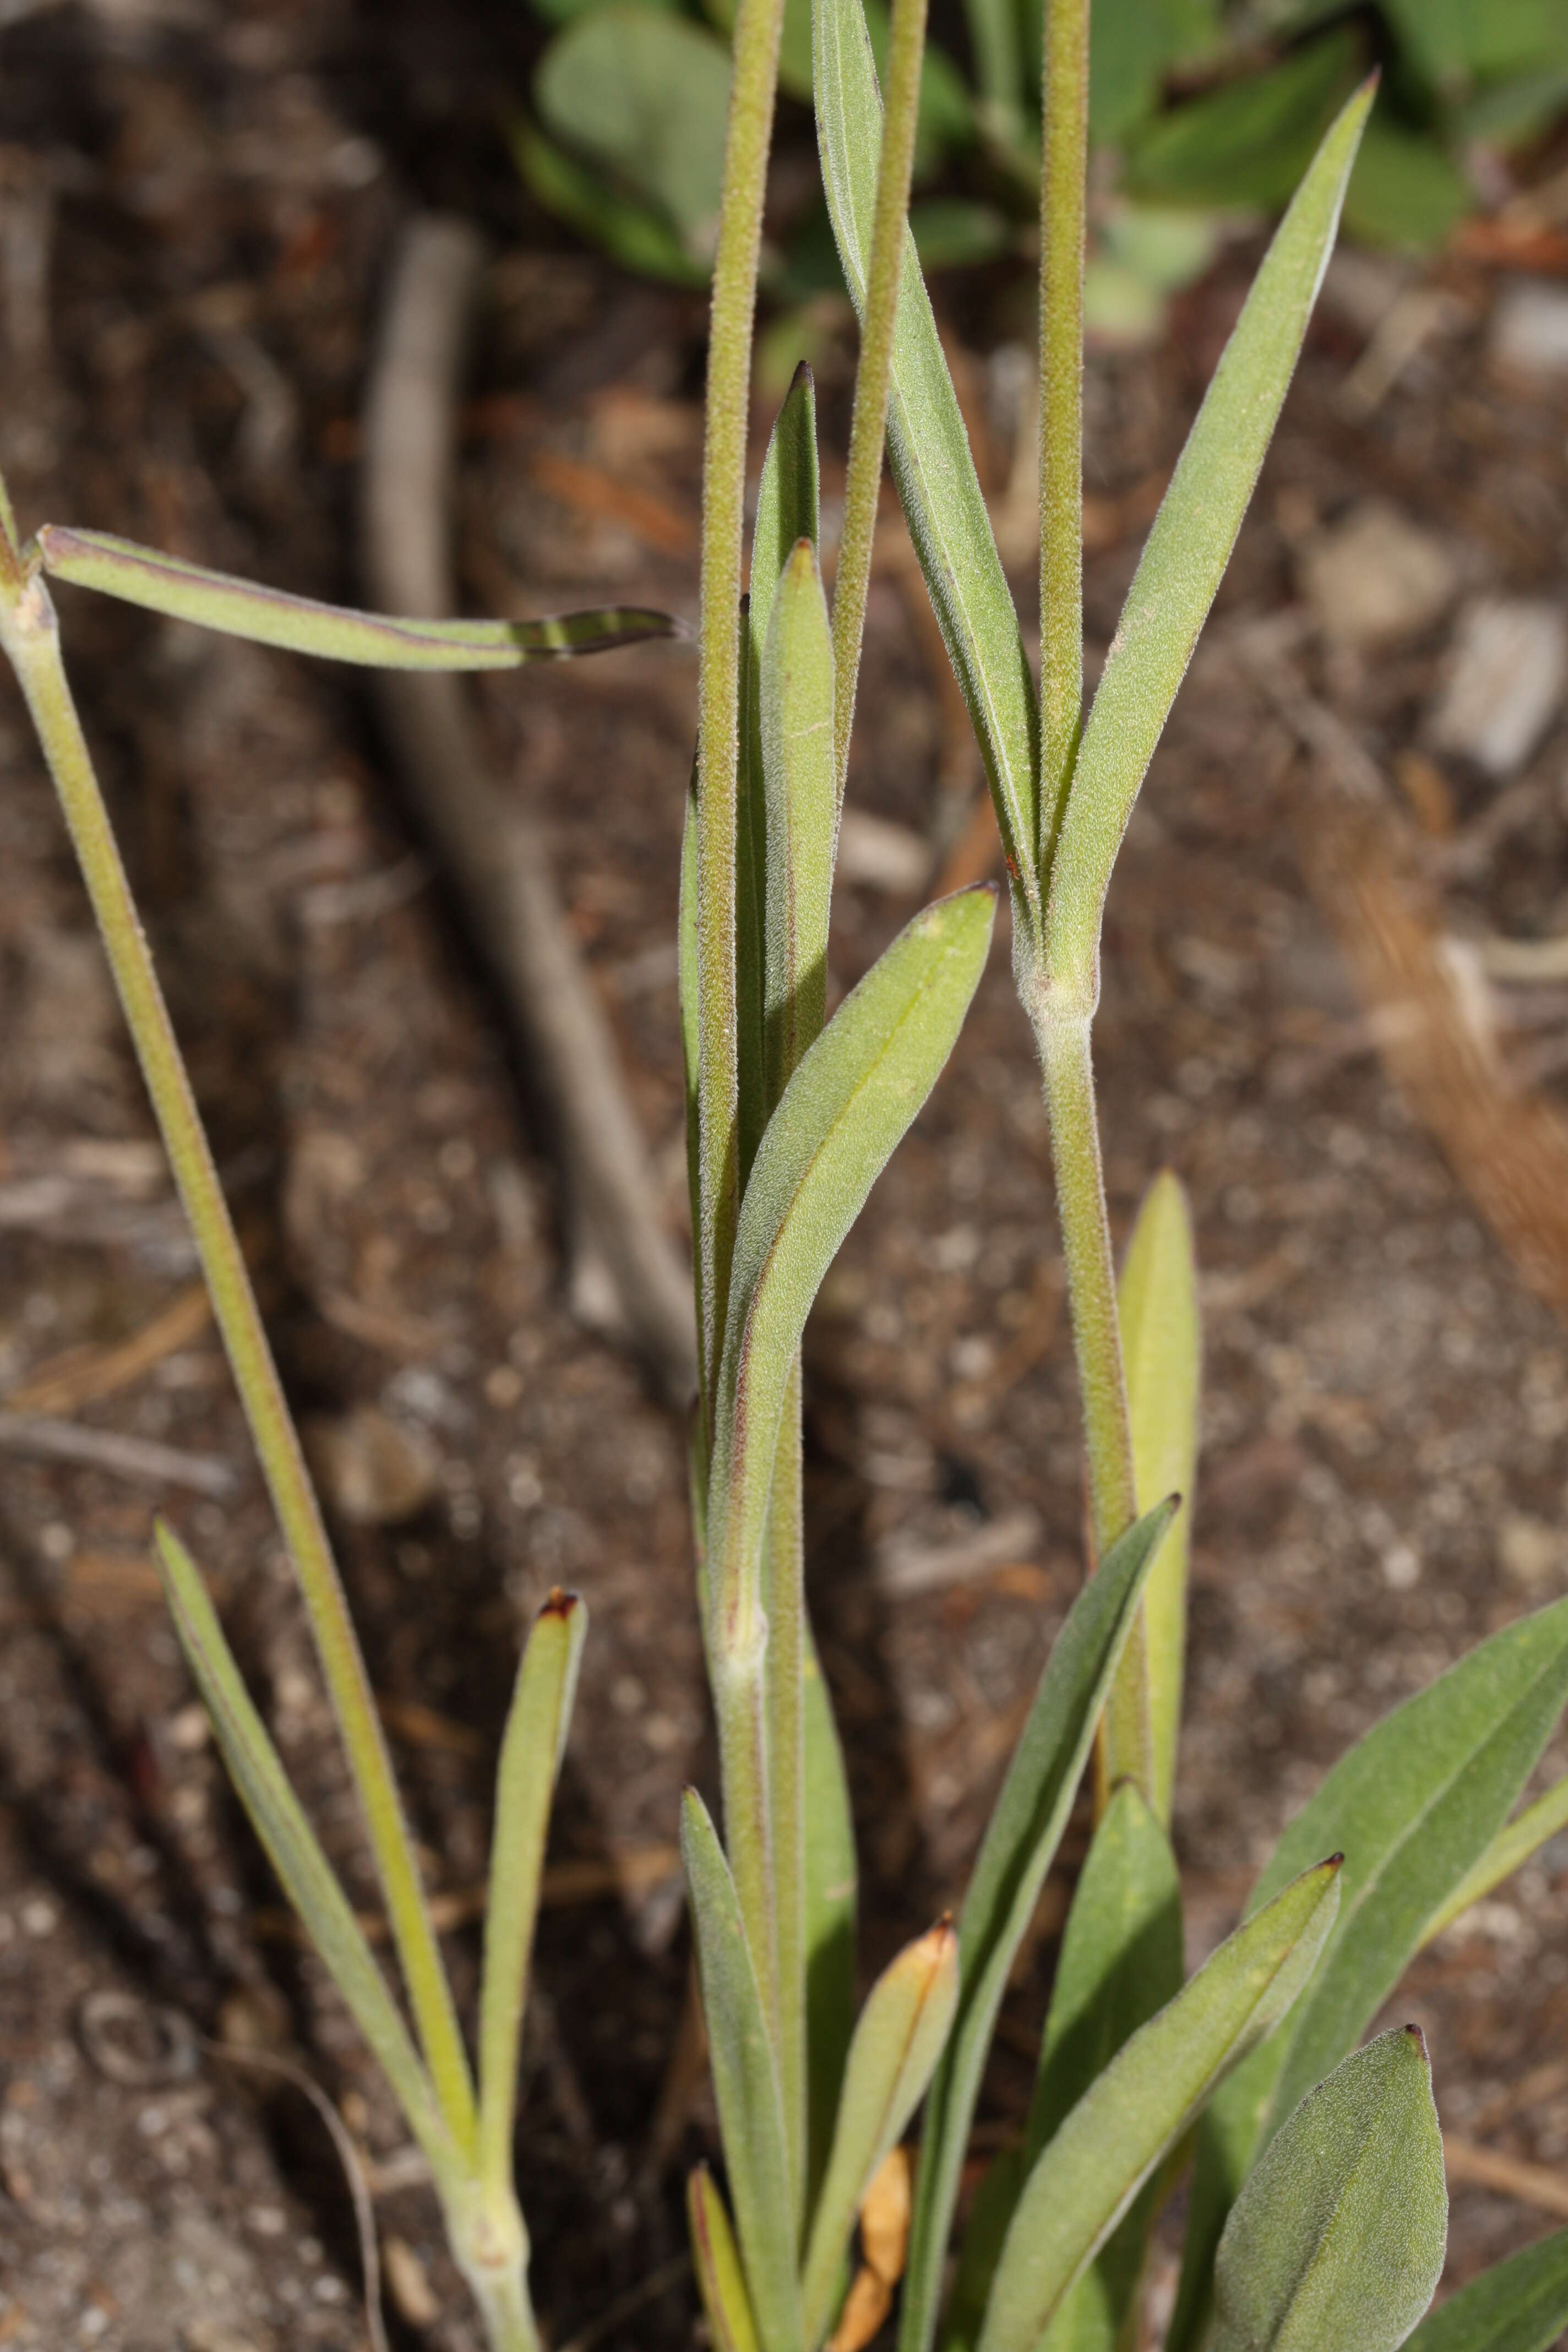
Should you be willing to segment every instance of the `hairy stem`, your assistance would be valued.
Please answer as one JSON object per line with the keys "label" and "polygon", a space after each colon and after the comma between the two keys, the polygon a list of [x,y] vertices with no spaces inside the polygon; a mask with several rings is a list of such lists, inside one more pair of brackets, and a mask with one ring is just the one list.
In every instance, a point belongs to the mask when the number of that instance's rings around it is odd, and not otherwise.
{"label": "hairy stem", "polygon": [[704,449],[697,797],[698,867],[699,1083],[698,1279],[710,1404],[722,1329],[738,1204],[735,907],[742,537],[753,318],[766,171],[772,132],[784,0],[741,0],[734,34],[733,64],[711,307]]}
{"label": "hairy stem", "polygon": [[142,929],[63,666],[54,610],[40,576],[22,583],[13,558],[0,564],[0,644],[16,673],[57,789],[213,1301],[214,1309],[279,1520],[304,1596],[335,1713],[359,1794],[416,2021],[444,2115],[459,2149],[472,2145],[476,2114],[470,2074],[378,1717],[331,1551],[145,939]]}
{"label": "hairy stem", "polygon": [[[1094,1091],[1089,1015],[1047,1009],[1035,1023],[1047,1100],[1088,1458],[1091,1523],[1097,1557],[1102,1557],[1136,1516],[1133,1465],[1112,1247],[1103,1185]],[[1146,1754],[1137,1770],[1142,1784],[1149,1767]]]}
{"label": "hairy stem", "polygon": [[900,282],[902,274],[926,25],[926,0],[892,0],[889,69],[847,477],[844,516],[832,614],[835,685],[834,735],[839,794],[842,799],[847,764],[883,461]]}
{"label": "hairy stem", "polygon": [[1040,299],[1040,487],[1041,735],[1039,875],[1043,899],[1079,736],[1082,690],[1082,454],[1083,284],[1089,79],[1089,0],[1045,0],[1044,23]]}
{"label": "hairy stem", "polygon": [[802,1373],[798,1350],[781,1416],[763,1566],[767,1627],[768,1770],[777,1981],[777,2048],[797,2230],[803,2223],[805,2181],[807,2103],[805,1882],[804,1689],[805,1629],[802,1477]]}

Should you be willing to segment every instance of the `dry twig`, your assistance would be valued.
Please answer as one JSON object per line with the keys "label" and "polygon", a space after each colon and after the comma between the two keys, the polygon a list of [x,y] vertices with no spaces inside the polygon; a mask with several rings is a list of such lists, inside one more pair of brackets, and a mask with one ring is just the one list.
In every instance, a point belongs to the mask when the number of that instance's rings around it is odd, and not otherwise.
{"label": "dry twig", "polygon": [[[609,1320],[619,1324],[670,1402],[686,1406],[696,1385],[691,1285],[655,1213],[657,1189],[646,1147],[627,1100],[613,1036],[566,928],[542,832],[489,772],[457,677],[394,673],[377,682],[386,732],[419,816],[460,897],[555,1129],[570,1225],[574,1303],[587,1316],[608,1289]],[[477,236],[462,223],[429,215],[411,223],[397,256],[374,363],[365,418],[363,498],[363,561],[370,600],[382,609],[440,617],[453,607],[447,520],[456,404],[464,338],[482,257]]]}

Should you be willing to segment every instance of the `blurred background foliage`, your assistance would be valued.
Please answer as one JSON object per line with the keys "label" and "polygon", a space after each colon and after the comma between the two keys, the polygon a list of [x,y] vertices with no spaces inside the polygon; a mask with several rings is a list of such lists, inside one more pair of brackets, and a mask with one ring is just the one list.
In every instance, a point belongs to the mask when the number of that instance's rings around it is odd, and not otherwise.
{"label": "blurred background foliage", "polygon": [[[1568,110],[1568,4],[1558,0],[1093,0],[1091,74],[1094,226],[1087,295],[1090,331],[1134,344],[1159,332],[1166,297],[1204,272],[1227,229],[1283,205],[1335,109],[1373,63],[1383,68],[1383,86],[1347,199],[1346,230],[1364,244],[1417,254],[1436,250],[1500,180],[1500,164],[1548,132]],[[715,230],[734,0],[526,0],[552,28],[511,135],[518,163],[538,198],[627,268],[677,283],[706,283]],[[1040,0],[955,0],[934,9],[923,84],[911,227],[927,269],[1033,256],[1039,126]],[[811,151],[811,0],[786,0],[781,89],[801,104],[797,121],[784,123],[763,282],[785,315],[842,288]],[[885,56],[888,21],[884,0],[866,0],[874,49]]]}

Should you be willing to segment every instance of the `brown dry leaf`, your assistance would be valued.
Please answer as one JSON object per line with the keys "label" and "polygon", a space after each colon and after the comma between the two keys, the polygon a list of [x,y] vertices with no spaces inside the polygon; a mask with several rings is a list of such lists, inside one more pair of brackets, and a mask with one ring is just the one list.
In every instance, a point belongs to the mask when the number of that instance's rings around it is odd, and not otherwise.
{"label": "brown dry leaf", "polygon": [[1568,1129],[1549,1103],[1515,1082],[1490,1049],[1465,1000],[1464,975],[1442,951],[1443,925],[1433,895],[1415,876],[1394,825],[1381,811],[1320,801],[1306,861],[1315,894],[1345,948],[1385,1066],[1415,1114],[1436,1138],[1470,1199],[1530,1285],[1545,1302],[1568,1319]]}
{"label": "brown dry leaf", "polygon": [[6,1395],[6,1409],[26,1413],[68,1416],[85,1402],[100,1400],[126,1387],[200,1335],[210,1318],[211,1306],[204,1285],[195,1284],[182,1291],[166,1307],[130,1338],[110,1345],[73,1348],[53,1358]]}
{"label": "brown dry leaf", "polygon": [[837,2326],[828,2344],[827,2352],[861,2352],[877,2334],[891,2307],[892,2287],[866,2266],[858,2270],[847,2294]]}
{"label": "brown dry leaf", "polygon": [[901,2277],[905,2264],[911,2213],[911,2172],[909,2151],[901,2146],[890,2150],[871,2179],[860,2214],[860,2234],[864,2264],[890,2288]]}

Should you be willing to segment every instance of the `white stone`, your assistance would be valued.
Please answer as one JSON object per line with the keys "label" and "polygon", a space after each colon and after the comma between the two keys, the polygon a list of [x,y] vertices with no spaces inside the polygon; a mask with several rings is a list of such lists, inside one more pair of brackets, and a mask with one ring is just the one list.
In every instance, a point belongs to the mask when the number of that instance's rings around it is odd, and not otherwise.
{"label": "white stone", "polygon": [[1568,377],[1568,289],[1547,281],[1525,279],[1510,285],[1500,297],[1492,314],[1490,352],[1497,363],[1512,372],[1551,381]]}
{"label": "white stone", "polygon": [[1419,636],[1442,616],[1457,591],[1458,577],[1457,561],[1445,541],[1415,526],[1386,501],[1372,500],[1357,505],[1342,521],[1314,536],[1301,554],[1303,590],[1321,630],[1337,643],[1367,650],[1395,646]]}
{"label": "white stone", "polygon": [[1516,772],[1529,759],[1558,711],[1568,677],[1568,624],[1561,608],[1550,603],[1486,598],[1467,607],[1457,630],[1447,682],[1432,720],[1431,738],[1437,749],[1467,757],[1500,780]]}

